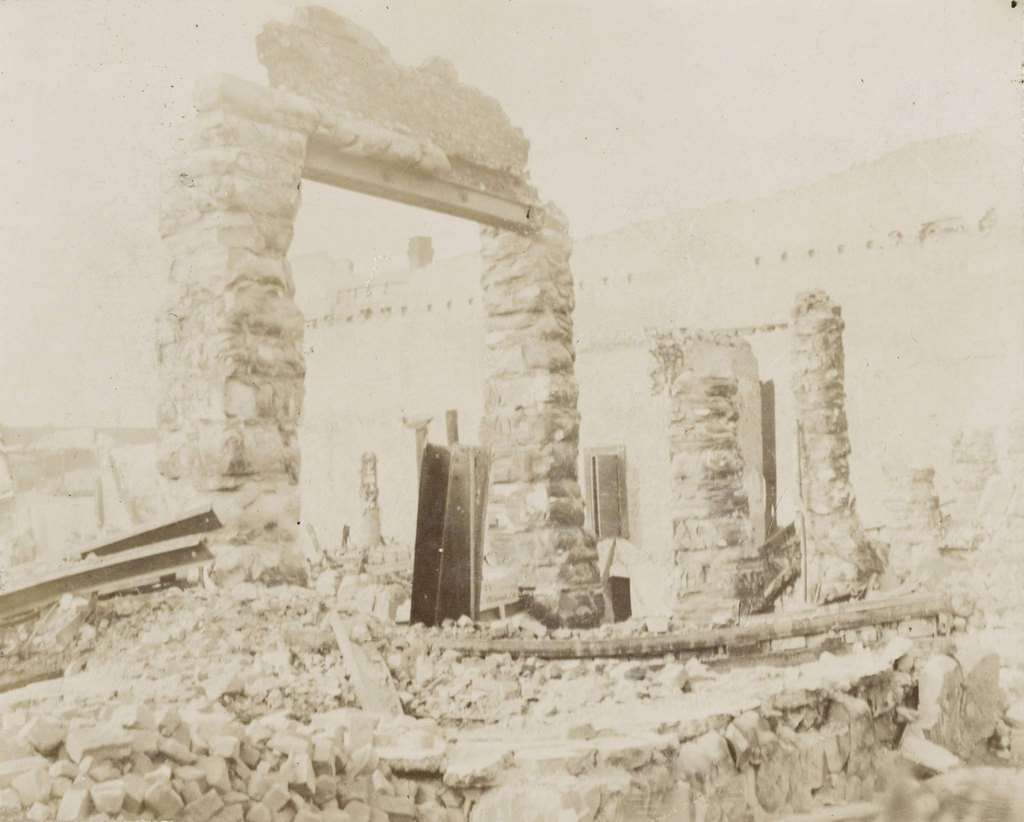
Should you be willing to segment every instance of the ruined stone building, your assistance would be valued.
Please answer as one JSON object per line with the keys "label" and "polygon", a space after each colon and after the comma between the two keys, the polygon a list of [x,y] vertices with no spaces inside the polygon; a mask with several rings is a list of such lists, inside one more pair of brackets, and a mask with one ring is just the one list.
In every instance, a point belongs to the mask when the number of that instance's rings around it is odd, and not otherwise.
{"label": "ruined stone building", "polygon": [[[1006,304],[1024,305],[1016,271],[1020,245],[1018,190],[1004,170],[1009,143],[1000,134],[984,132],[916,144],[795,191],[751,202],[719,204],[577,241],[570,260],[575,274],[575,338],[580,417],[580,473],[590,527],[594,524],[592,480],[598,455],[613,456],[620,505],[604,504],[605,532],[622,534],[669,570],[682,541],[734,546],[737,557],[762,540],[773,523],[790,523],[799,507],[797,418],[814,417],[814,390],[846,392],[841,439],[819,443],[813,430],[803,431],[805,460],[826,449],[850,468],[852,480],[803,490],[823,500],[820,520],[833,542],[844,527],[851,546],[887,519],[887,489],[914,470],[934,469],[939,490],[955,492],[954,433],[965,426],[999,425],[1005,387],[1018,381],[1020,330]],[[303,515],[332,540],[345,524],[359,522],[359,457],[367,448],[378,455],[383,532],[411,542],[416,498],[414,437],[402,417],[430,416],[430,438],[443,443],[445,410],[457,409],[462,440],[476,443],[484,414],[487,332],[479,277],[487,264],[476,255],[434,261],[426,238],[412,240],[408,269],[367,282],[345,262],[322,255],[294,260],[299,301],[306,313],[307,398],[301,430]],[[733,466],[730,503],[714,515],[701,491],[672,473],[685,459],[684,402],[704,403],[703,391],[729,406],[722,419],[734,418],[733,445],[720,458]],[[815,351],[793,336],[806,312],[806,323],[839,341],[840,383],[794,394],[794,368],[815,368]],[[653,339],[666,330],[689,336],[685,375],[670,390],[652,391]],[[716,535],[680,537],[681,522],[691,518],[718,522]],[[336,283],[334,300],[303,304],[305,284]],[[815,289],[827,293],[827,304],[798,306],[798,295]]]}

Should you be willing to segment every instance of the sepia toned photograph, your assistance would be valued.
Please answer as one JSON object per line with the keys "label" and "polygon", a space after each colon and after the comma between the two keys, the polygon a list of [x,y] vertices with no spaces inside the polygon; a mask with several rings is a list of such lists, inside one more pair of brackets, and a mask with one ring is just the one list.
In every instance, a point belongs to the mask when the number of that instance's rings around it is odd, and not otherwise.
{"label": "sepia toned photograph", "polygon": [[1024,822],[1024,12],[1015,0],[318,0],[0,0],[0,822]]}

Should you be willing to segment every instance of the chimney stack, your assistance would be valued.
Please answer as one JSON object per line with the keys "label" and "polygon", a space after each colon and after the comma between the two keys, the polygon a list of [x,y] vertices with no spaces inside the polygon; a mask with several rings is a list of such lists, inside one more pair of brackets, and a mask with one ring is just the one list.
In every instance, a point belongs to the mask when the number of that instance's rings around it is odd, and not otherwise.
{"label": "chimney stack", "polygon": [[427,236],[415,236],[409,239],[408,248],[408,257],[410,270],[415,270],[430,265],[433,259],[433,250],[431,237]]}

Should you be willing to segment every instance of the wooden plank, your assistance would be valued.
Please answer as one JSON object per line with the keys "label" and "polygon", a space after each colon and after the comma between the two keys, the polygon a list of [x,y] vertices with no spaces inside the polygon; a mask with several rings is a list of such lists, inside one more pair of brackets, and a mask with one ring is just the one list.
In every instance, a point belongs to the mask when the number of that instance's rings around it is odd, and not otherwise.
{"label": "wooden plank", "polygon": [[920,593],[853,603],[761,618],[739,626],[716,629],[693,629],[665,634],[605,639],[527,640],[515,639],[503,640],[439,638],[431,641],[433,647],[458,651],[465,654],[508,653],[516,657],[529,656],[552,659],[562,658],[633,657],[686,653],[698,654],[721,649],[740,648],[783,638],[815,635],[899,622],[907,619],[932,617],[954,611],[950,597],[944,594]]}
{"label": "wooden plank", "polygon": [[373,646],[358,645],[351,640],[352,622],[333,615],[330,622],[342,659],[362,708],[368,712],[392,715],[400,715],[404,713],[399,696],[391,679],[390,673],[384,660]]}
{"label": "wooden plank", "polygon": [[41,682],[63,678],[64,666],[53,664],[51,660],[47,659],[27,672],[20,669],[13,672],[7,671],[0,673],[0,694],[17,690]]}
{"label": "wooden plank", "polygon": [[410,614],[410,622],[433,625],[436,619],[438,588],[440,582],[442,549],[444,530],[450,456],[448,449],[441,446],[425,444],[423,451],[419,481],[419,490]]}
{"label": "wooden plank", "polygon": [[91,542],[76,552],[79,556],[106,556],[117,552],[181,537],[210,532],[223,527],[212,507],[204,506],[189,510],[172,518],[165,519],[143,525],[133,530]]}
{"label": "wooden plank", "polygon": [[7,621],[29,612],[36,611],[57,600],[65,593],[85,594],[94,593],[108,593],[135,587],[146,582],[193,567],[205,565],[212,562],[213,558],[204,541],[193,536],[187,536],[153,545],[125,550],[102,559],[74,563],[40,576],[14,583],[0,595],[0,619]]}
{"label": "wooden plank", "polygon": [[446,425],[447,443],[449,447],[456,445],[459,441],[458,412],[457,410],[450,409],[446,411]]}
{"label": "wooden plank", "polygon": [[776,599],[799,577],[801,562],[801,548],[799,538],[794,525],[790,525],[777,531],[759,548],[757,557],[743,560],[738,564],[735,591],[740,603],[739,610],[741,616],[770,612]]}
{"label": "wooden plank", "polygon": [[512,200],[379,160],[351,156],[340,151],[327,139],[314,133],[308,145],[303,173],[304,178],[329,185],[474,221],[486,225],[522,232],[533,232],[539,223],[536,205]]}
{"label": "wooden plank", "polygon": [[774,380],[761,381],[762,459],[762,470],[766,493],[765,510],[765,534],[772,535],[777,527],[777,501],[778,493],[776,444],[776,405]]}
{"label": "wooden plank", "polygon": [[485,551],[486,529],[486,513],[489,494],[489,480],[490,456],[488,452],[480,447],[473,450],[471,487],[474,491],[474,508],[471,520],[471,561],[472,565],[471,598],[472,609],[471,615],[474,619],[478,618],[483,588],[483,567]]}
{"label": "wooden plank", "polygon": [[828,807],[807,813],[786,815],[781,817],[772,817],[770,822],[866,822],[877,819],[881,813],[881,808],[877,804],[869,802],[860,802],[841,806]]}

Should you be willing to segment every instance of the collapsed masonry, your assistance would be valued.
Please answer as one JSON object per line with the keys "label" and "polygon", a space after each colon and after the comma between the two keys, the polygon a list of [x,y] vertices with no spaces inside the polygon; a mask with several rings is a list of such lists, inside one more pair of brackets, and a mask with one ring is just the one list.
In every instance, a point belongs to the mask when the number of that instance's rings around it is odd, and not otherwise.
{"label": "collapsed masonry", "polygon": [[[540,206],[526,171],[529,144],[493,100],[458,82],[453,68],[436,59],[414,70],[396,64],[374,36],[324,8],[297,8],[291,23],[267,24],[256,43],[272,89],[223,76],[199,86],[192,133],[165,186],[160,229],[171,253],[170,283],[159,344],[161,473],[186,494],[212,500],[225,525],[217,566],[258,579],[298,579],[305,570],[297,548],[300,458],[297,431],[304,391],[303,318],[296,306],[288,255],[304,177],[484,221],[469,212],[482,197],[497,215],[482,237],[487,265],[484,283],[489,327],[488,428],[504,468],[497,478],[492,532],[534,577],[538,601],[551,616],[578,623],[593,621],[601,611],[594,552],[583,539],[581,494],[575,476],[578,441],[572,326],[573,290],[566,228],[553,208]],[[456,193],[447,200],[434,194],[439,189]]]}
{"label": "collapsed masonry", "polygon": [[844,325],[840,308],[821,290],[799,295],[792,316],[793,348],[793,386],[800,444],[801,492],[806,544],[807,590],[811,601],[823,603],[856,595],[864,591],[871,575],[882,572],[882,564],[863,532],[849,475],[850,446],[845,408],[843,331]]}

